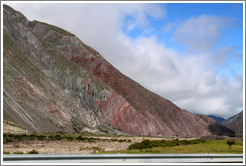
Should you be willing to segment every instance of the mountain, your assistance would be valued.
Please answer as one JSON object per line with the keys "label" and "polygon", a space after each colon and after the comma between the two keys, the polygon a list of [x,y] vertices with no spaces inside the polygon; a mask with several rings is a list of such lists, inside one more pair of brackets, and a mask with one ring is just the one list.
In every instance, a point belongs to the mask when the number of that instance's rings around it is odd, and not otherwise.
{"label": "mountain", "polygon": [[217,127],[221,125],[210,118],[208,119],[192,114],[180,108],[168,100],[146,89],[136,82],[124,75],[103,58],[98,52],[81,41],[75,35],[60,28],[49,24],[37,21],[28,21],[24,15],[8,6],[4,4],[3,11],[3,117],[6,121],[11,121],[23,128],[33,132],[55,132],[59,131],[68,132],[118,133],[125,133],[137,135],[197,137],[213,134],[214,130],[211,130],[211,125],[225,135],[231,135],[231,130]]}
{"label": "mountain", "polygon": [[243,133],[243,111],[241,111],[241,112],[229,118],[222,122],[222,124],[231,129],[235,131],[237,135],[242,135]]}
{"label": "mountain", "polygon": [[225,120],[224,118],[212,115],[209,115],[207,116],[215,120],[220,123]]}

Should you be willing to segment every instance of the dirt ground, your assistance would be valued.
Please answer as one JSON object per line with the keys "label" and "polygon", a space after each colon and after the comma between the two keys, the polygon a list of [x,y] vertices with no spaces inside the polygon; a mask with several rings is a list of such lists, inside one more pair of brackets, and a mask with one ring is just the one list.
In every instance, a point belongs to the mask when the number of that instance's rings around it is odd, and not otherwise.
{"label": "dirt ground", "polygon": [[100,141],[93,143],[78,141],[22,141],[24,142],[19,142],[4,144],[3,149],[8,152],[12,153],[19,152],[27,153],[30,151],[35,150],[39,152],[39,154],[82,154],[97,153],[102,150],[102,151],[121,150],[125,149],[132,143],[124,142],[112,142]]}
{"label": "dirt ground", "polygon": [[[147,137],[139,137],[141,136],[133,137],[127,137],[123,136],[115,138],[116,137],[100,136],[91,136],[89,137],[104,139],[99,141],[94,142],[74,141],[25,141],[13,142],[7,143],[3,145],[3,150],[12,154],[15,153],[19,152],[23,153],[27,153],[33,150],[35,150],[39,152],[39,154],[84,154],[97,153],[101,151],[114,151],[123,150],[127,149],[130,144],[143,141],[144,139],[157,140],[165,139],[166,140],[170,140],[174,138]],[[131,142],[126,142],[112,141],[112,139],[114,139],[123,140],[121,139],[131,140]]]}
{"label": "dirt ground", "polygon": [[[101,151],[113,151],[126,150],[130,144],[143,141],[144,139],[155,140],[171,140],[176,138],[151,137],[137,136],[112,136],[108,135],[102,136],[95,136],[91,135],[90,138],[94,138],[99,139],[95,142],[89,142],[76,140],[72,141],[55,140],[43,141],[32,140],[26,141],[11,142],[3,144],[3,151],[11,154],[18,153],[27,153],[33,150],[37,150],[39,154],[84,154],[97,153]],[[29,132],[23,129],[13,122],[8,121],[4,120],[4,129],[3,133],[22,134],[28,134]],[[130,142],[124,141],[119,141],[122,140],[131,140]],[[182,138],[179,138],[180,141]],[[183,139],[187,139],[187,138],[183,138]]]}
{"label": "dirt ground", "polygon": [[28,133],[28,131],[21,128],[17,125],[14,123],[9,121],[3,120],[3,127],[4,125],[3,129],[3,133],[10,133],[17,134],[21,134],[25,133],[24,134]]}

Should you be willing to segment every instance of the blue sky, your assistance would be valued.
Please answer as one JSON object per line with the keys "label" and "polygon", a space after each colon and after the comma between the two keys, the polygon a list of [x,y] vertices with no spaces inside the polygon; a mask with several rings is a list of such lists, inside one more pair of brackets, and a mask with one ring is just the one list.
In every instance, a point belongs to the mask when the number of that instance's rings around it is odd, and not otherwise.
{"label": "blue sky", "polygon": [[[179,26],[186,20],[191,18],[195,18],[204,15],[208,15],[227,19],[225,27],[220,29],[219,32],[220,37],[217,44],[214,49],[208,50],[211,52],[215,51],[217,47],[218,48],[226,46],[231,47],[235,47],[235,50],[230,54],[243,54],[243,13],[243,4],[233,3],[170,3],[166,4],[159,4],[159,7],[166,11],[165,16],[159,18],[155,18],[147,15],[149,24],[148,27],[137,27],[133,29],[129,30],[126,23],[135,19],[130,15],[125,17],[125,24],[121,28],[124,33],[131,38],[135,39],[141,36],[148,36],[153,35],[157,36],[158,41],[164,44],[168,47],[180,52],[184,52],[187,48],[179,42],[173,38],[175,28]],[[242,55],[241,58],[235,58],[228,60],[227,64],[225,68],[218,68],[218,75],[226,75],[227,77],[231,77],[231,73],[236,74],[243,75],[243,70]],[[143,33],[147,29],[152,29],[147,33]],[[165,30],[165,26],[167,29]],[[206,30],[206,28],[203,29]]]}
{"label": "blue sky", "polygon": [[56,25],[73,33],[77,36],[84,42],[99,51],[106,59],[123,73],[152,91],[172,101],[180,107],[196,114],[211,114],[227,118],[243,110],[243,5],[236,3],[134,3],[110,3],[90,4],[82,3],[64,4],[54,3],[50,4],[44,3],[33,3],[9,3],[9,5],[23,13],[30,20],[37,20]]}

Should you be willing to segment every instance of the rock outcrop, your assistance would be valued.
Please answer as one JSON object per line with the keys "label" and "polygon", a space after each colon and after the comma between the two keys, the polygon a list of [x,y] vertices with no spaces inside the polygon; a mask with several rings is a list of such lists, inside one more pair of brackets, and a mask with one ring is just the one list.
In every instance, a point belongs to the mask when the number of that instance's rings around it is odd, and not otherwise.
{"label": "rock outcrop", "polygon": [[[4,72],[3,79],[4,83],[3,88],[3,101],[4,119],[12,121],[26,129],[33,132],[54,132],[58,131],[71,132],[81,132],[86,131],[100,133],[107,131],[113,133],[123,131],[121,132],[137,135],[154,135],[169,136],[198,137],[212,134],[209,130],[210,122],[207,121],[180,108],[168,100],[146,89],[139,84],[122,74],[102,57],[97,51],[83,43],[74,35],[58,27],[37,21],[29,21],[19,12],[14,10],[8,6],[4,5],[3,12],[3,39],[4,43],[3,50],[3,65]],[[228,134],[227,130],[223,130],[224,134]]]}

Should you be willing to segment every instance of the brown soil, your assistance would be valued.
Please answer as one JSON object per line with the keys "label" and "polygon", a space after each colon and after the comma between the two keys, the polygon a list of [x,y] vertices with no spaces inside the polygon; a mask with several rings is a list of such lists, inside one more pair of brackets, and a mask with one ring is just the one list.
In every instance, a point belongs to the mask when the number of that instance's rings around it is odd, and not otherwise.
{"label": "brown soil", "polygon": [[9,143],[4,145],[4,151],[10,152],[11,154],[16,152],[20,152],[27,153],[30,151],[35,150],[39,152],[39,154],[82,154],[97,153],[101,150],[105,151],[118,150],[122,150],[127,148],[131,143],[121,142],[104,142],[100,141],[93,143],[84,142],[78,141],[23,141],[25,142],[21,142]]}
{"label": "brown soil", "polygon": [[[133,137],[123,137],[123,136],[115,138],[116,137],[102,136],[94,136],[96,138],[104,139],[104,141],[102,140],[94,142],[74,141],[24,141],[7,143],[3,145],[3,150],[12,154],[18,152],[27,153],[33,150],[35,150],[39,152],[39,154],[84,154],[97,153],[101,151],[114,151],[123,150],[127,149],[129,145],[136,142],[140,142],[145,139],[156,140],[164,139],[167,140],[171,140],[172,138],[149,137],[139,137],[141,136]],[[116,139],[120,140],[125,139],[131,139],[131,142],[125,142],[113,141],[110,139]]]}
{"label": "brown soil", "polygon": [[3,120],[3,133],[8,133],[17,134],[21,134],[26,133],[24,134],[28,133],[28,131],[24,129],[23,129],[19,126],[13,122],[11,121]]}

